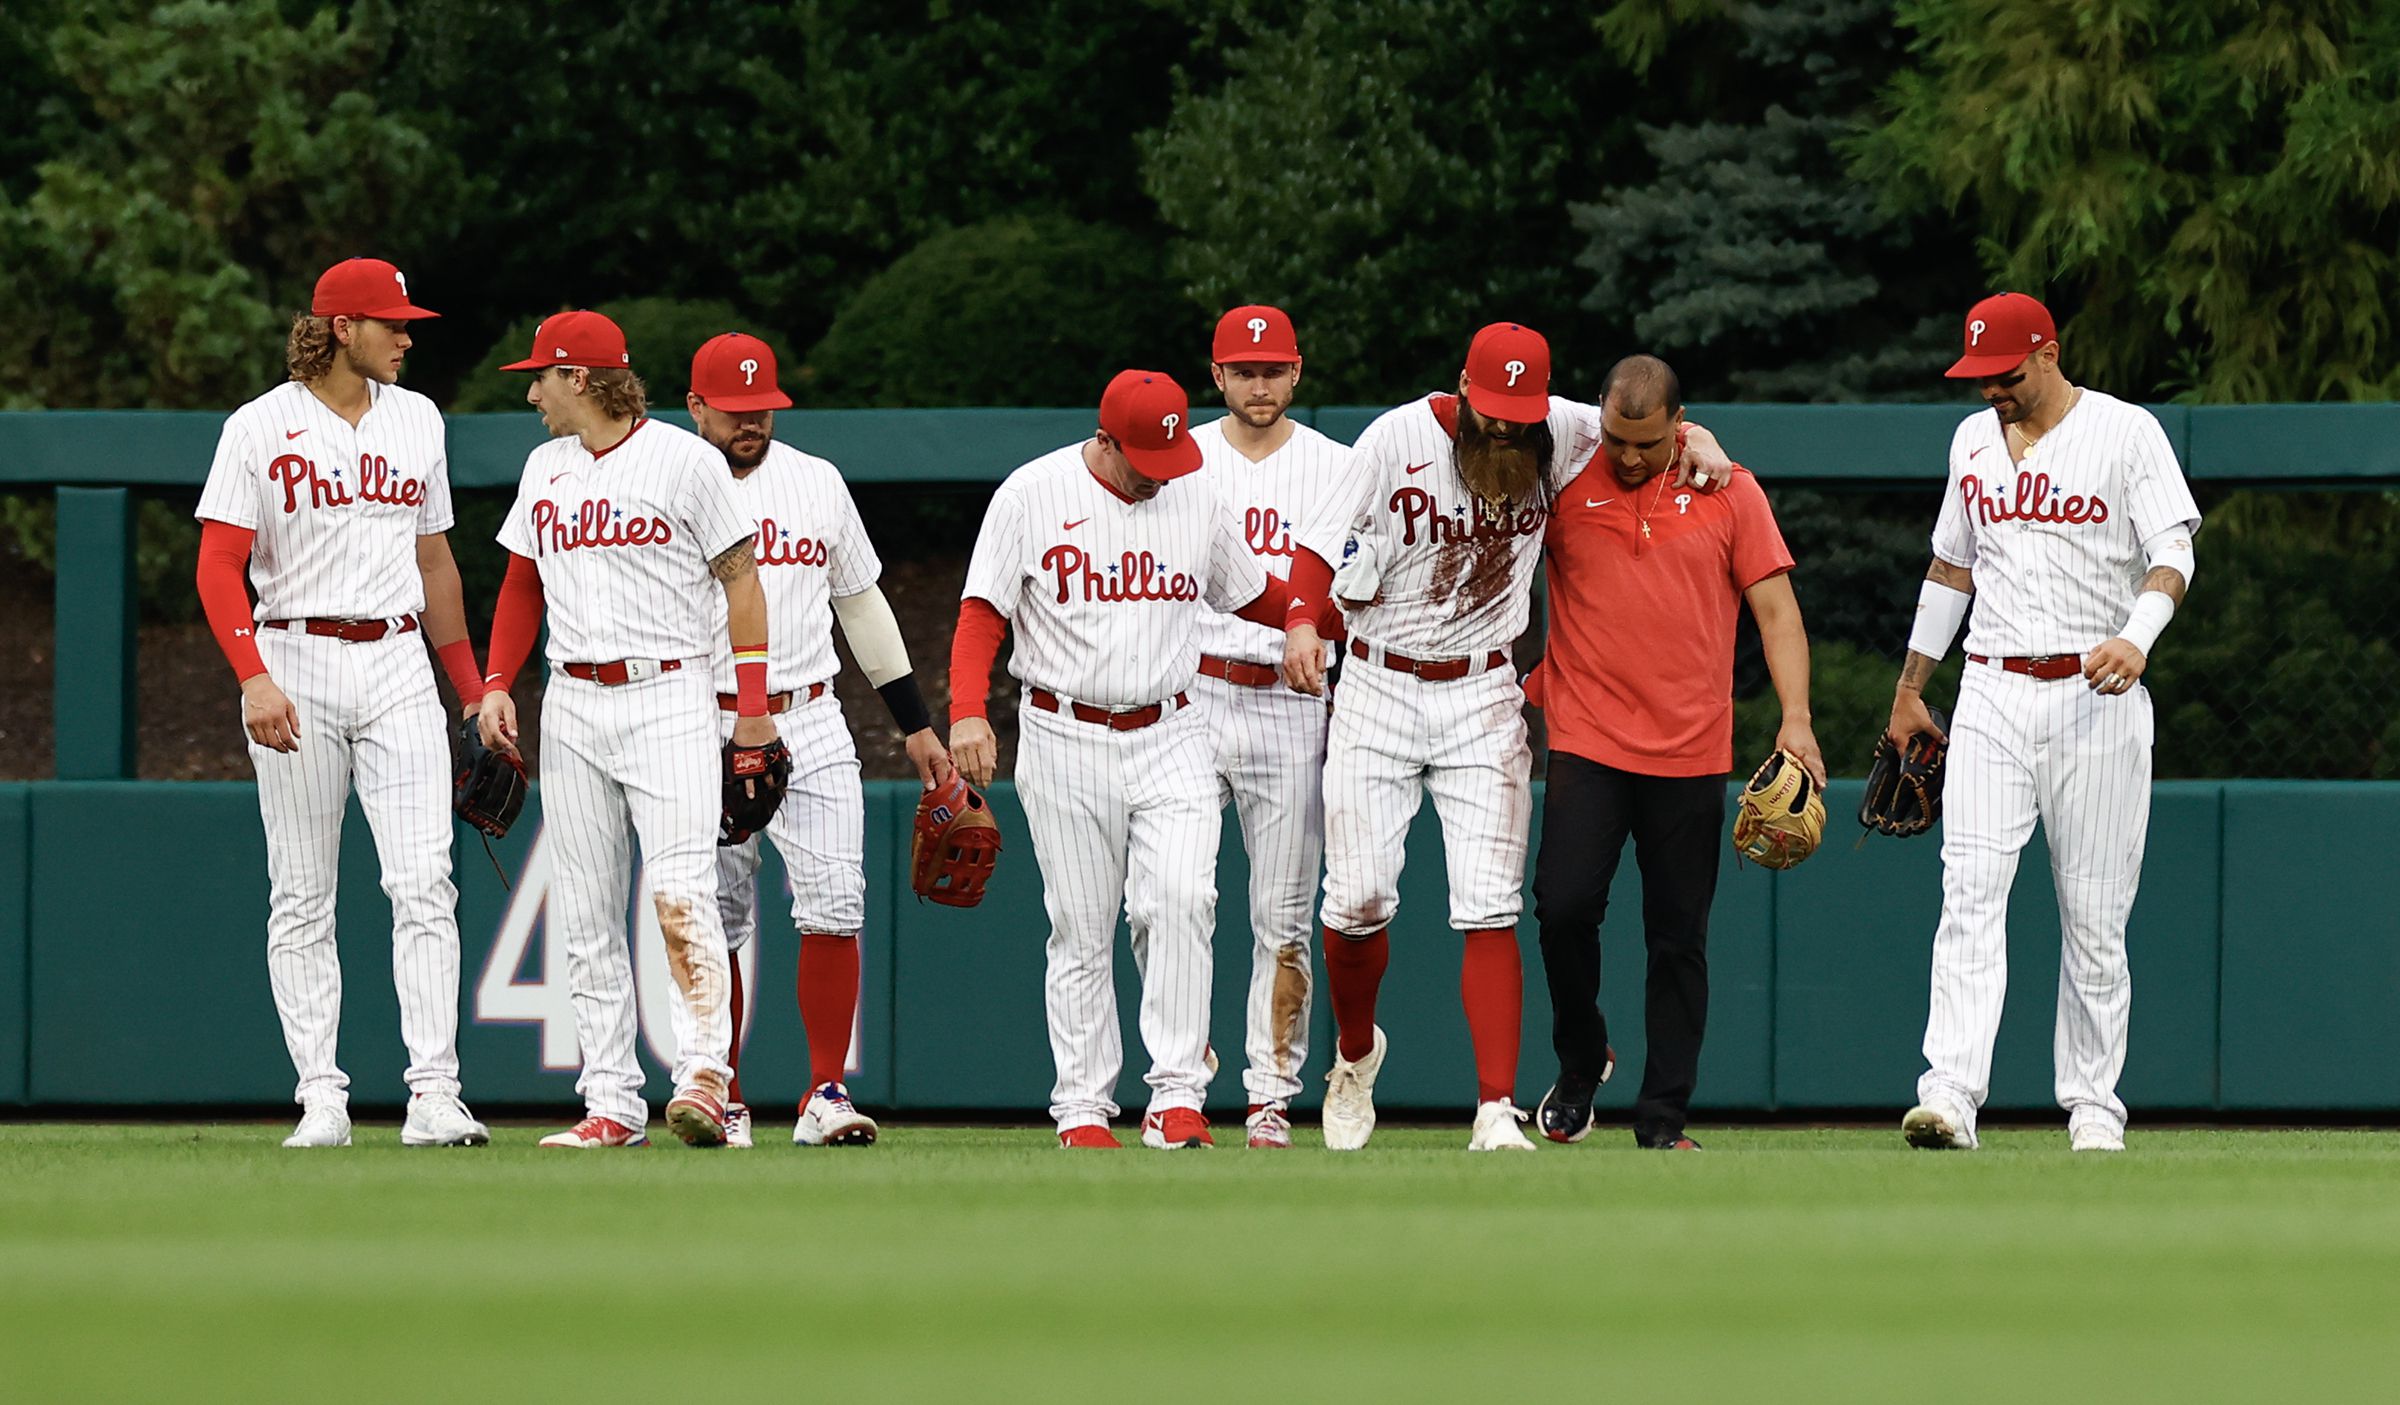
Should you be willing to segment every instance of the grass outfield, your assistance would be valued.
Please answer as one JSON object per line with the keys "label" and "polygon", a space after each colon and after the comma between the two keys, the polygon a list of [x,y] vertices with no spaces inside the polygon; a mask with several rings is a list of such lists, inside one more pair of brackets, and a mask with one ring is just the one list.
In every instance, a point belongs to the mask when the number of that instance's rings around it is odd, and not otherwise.
{"label": "grass outfield", "polygon": [[1263,1399],[2148,1400],[2391,1400],[2400,1362],[2400,1134],[2137,1130],[2124,1157],[2070,1157],[2061,1132],[1996,1132],[1977,1155],[1909,1153],[1891,1131],[1701,1129],[1703,1155],[1641,1154],[1622,1130],[1528,1156],[1467,1156],[1464,1129],[1384,1130],[1367,1153],[1064,1154],[1043,1130],[894,1129],[875,1150],[537,1152],[532,1128],[504,1128],[490,1150],[405,1151],[387,1122],[349,1151],[285,1153],[280,1126],[0,1124],[0,1394],[13,1401],[248,1399]]}

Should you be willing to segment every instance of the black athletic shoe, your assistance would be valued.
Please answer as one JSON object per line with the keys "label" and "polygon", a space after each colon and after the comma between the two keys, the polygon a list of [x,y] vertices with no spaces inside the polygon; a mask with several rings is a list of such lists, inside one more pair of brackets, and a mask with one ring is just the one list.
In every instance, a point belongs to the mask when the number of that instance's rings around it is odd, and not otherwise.
{"label": "black athletic shoe", "polygon": [[1670,1133],[1664,1132],[1636,1132],[1637,1145],[1643,1149],[1669,1151],[1696,1151],[1702,1149],[1699,1143],[1679,1131]]}
{"label": "black athletic shoe", "polygon": [[1590,1079],[1562,1073],[1558,1080],[1544,1096],[1537,1108],[1535,1121],[1542,1135],[1551,1141],[1564,1144],[1579,1142],[1589,1135],[1594,1123],[1592,1101],[1599,1085]]}

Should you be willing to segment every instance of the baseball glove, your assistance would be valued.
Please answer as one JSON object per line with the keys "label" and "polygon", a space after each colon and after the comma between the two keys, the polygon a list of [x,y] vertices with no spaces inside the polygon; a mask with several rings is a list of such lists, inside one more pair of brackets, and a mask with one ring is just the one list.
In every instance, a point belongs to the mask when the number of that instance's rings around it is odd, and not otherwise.
{"label": "baseball glove", "polygon": [[918,897],[949,906],[972,907],[980,903],[1002,847],[1002,836],[985,799],[954,772],[947,784],[925,792],[920,800],[913,829],[911,884]]}
{"label": "baseball glove", "polygon": [[1807,858],[1819,847],[1826,816],[1820,789],[1800,759],[1788,751],[1777,750],[1758,768],[1739,797],[1732,844],[1738,856],[1774,870],[1789,869]]}
{"label": "baseball glove", "polygon": [[[1859,823],[1866,829],[1896,837],[1910,837],[1927,832],[1940,817],[1947,743],[1930,732],[1913,736],[1905,757],[1887,736],[1879,737],[1859,811]],[[1946,735],[1948,725],[1942,713],[1931,710],[1932,722]]]}
{"label": "baseball glove", "polygon": [[477,719],[471,716],[462,721],[462,762],[455,781],[454,810],[458,817],[491,838],[503,837],[522,810],[528,787],[525,768],[520,758],[492,750],[482,740]]}
{"label": "baseball glove", "polygon": [[791,756],[785,743],[778,737],[761,746],[747,747],[728,742],[723,747],[723,803],[718,844],[721,848],[739,844],[766,827],[783,801],[791,771]]}

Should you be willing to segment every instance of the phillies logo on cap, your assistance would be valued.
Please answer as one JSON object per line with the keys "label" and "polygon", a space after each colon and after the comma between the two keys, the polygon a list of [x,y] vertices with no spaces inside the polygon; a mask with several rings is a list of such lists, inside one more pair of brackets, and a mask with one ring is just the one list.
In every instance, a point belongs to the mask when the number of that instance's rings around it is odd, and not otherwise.
{"label": "phillies logo on cap", "polygon": [[1246,305],[1230,310],[1219,319],[1212,341],[1211,361],[1219,365],[1253,363],[1298,363],[1301,358],[1291,320],[1280,308],[1264,305]]}
{"label": "phillies logo on cap", "polygon": [[777,386],[777,361],[773,350],[764,340],[746,333],[724,333],[704,343],[694,355],[691,371],[691,389],[709,408],[730,413],[745,413],[789,408],[793,402]]}
{"label": "phillies logo on cap", "polygon": [[1974,379],[2009,375],[2029,356],[2056,340],[2056,326],[2049,311],[2039,300],[2021,293],[2008,292],[1990,296],[1976,303],[1966,316],[1962,357],[1945,373],[1949,378]]}
{"label": "phillies logo on cap", "polygon": [[310,315],[319,317],[348,316],[393,321],[435,318],[439,314],[411,305],[404,275],[392,264],[382,259],[362,258],[346,259],[324,271],[314,287]]}
{"label": "phillies logo on cap", "polygon": [[1516,323],[1493,323],[1480,330],[1471,341],[1464,373],[1467,402],[1476,412],[1488,418],[1521,424],[1540,422],[1549,414],[1550,351],[1545,338],[1530,328]]}
{"label": "phillies logo on cap", "polygon": [[1202,455],[1191,436],[1177,434],[1189,415],[1189,400],[1182,388],[1165,372],[1126,370],[1113,378],[1102,397],[1098,427],[1115,442],[1137,473],[1162,481],[1179,477],[1200,467]]}

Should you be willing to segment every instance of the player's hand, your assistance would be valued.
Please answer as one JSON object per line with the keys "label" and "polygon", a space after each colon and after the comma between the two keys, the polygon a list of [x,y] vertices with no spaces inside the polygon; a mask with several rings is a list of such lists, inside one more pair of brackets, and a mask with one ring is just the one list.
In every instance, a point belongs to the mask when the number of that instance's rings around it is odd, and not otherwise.
{"label": "player's hand", "polygon": [[956,720],[951,727],[951,757],[959,771],[971,785],[981,788],[989,785],[997,767],[997,739],[987,719],[978,716]]}
{"label": "player's hand", "polygon": [[1285,682],[1294,691],[1315,696],[1324,694],[1325,650],[1322,639],[1312,624],[1303,622],[1287,627],[1282,675]]}
{"label": "player's hand", "polygon": [[499,689],[491,689],[486,692],[477,709],[479,731],[485,745],[496,752],[521,759],[518,750],[518,725],[515,705],[509,693]]}
{"label": "player's hand", "polygon": [[298,750],[299,727],[296,707],[267,673],[259,673],[242,683],[243,721],[250,738],[259,745],[275,751],[289,753]]}
{"label": "player's hand", "polygon": [[955,767],[951,755],[931,728],[927,727],[910,734],[905,739],[906,753],[918,771],[924,789],[931,790],[946,784]]}
{"label": "player's hand", "polygon": [[748,748],[764,746],[777,739],[778,729],[770,716],[762,714],[757,716],[744,716],[737,718],[731,737],[732,745]]}
{"label": "player's hand", "polygon": [[[1795,718],[1786,716],[1775,739],[1776,748],[1798,757],[1820,789],[1826,784],[1827,775],[1820,746],[1814,734],[1810,719],[1805,716]],[[1919,694],[1919,707],[1923,701]]]}
{"label": "player's hand", "polygon": [[1713,432],[1698,424],[1687,424],[1671,483],[1675,487],[1693,487],[1704,493],[1718,492],[1730,481],[1732,462]]}
{"label": "player's hand", "polygon": [[1949,740],[1942,729],[1936,726],[1919,689],[1897,688],[1886,735],[1903,756],[1907,756],[1916,735],[1929,733],[1945,743]]}
{"label": "player's hand", "polygon": [[2125,638],[2110,638],[2085,655],[2083,669],[2087,683],[2096,693],[2117,694],[2129,691],[2146,671],[2147,660],[2143,652]]}

